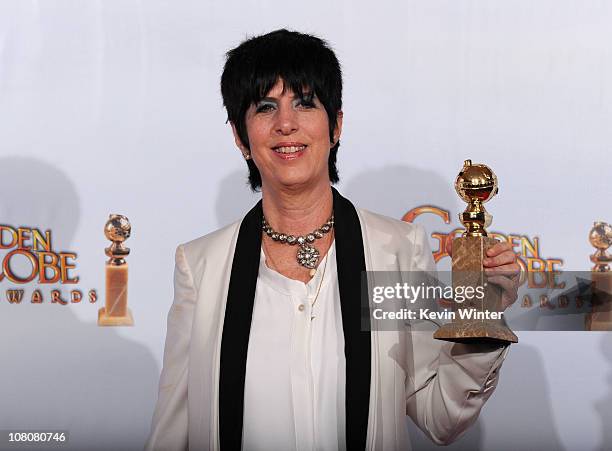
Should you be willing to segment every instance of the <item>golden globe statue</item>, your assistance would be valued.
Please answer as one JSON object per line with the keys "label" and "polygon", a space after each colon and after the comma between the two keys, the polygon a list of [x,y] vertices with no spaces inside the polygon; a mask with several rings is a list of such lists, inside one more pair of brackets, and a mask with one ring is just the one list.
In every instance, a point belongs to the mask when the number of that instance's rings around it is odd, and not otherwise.
{"label": "golden globe statue", "polygon": [[[459,219],[466,229],[462,236],[453,240],[452,270],[452,283],[454,292],[463,291],[468,287],[472,288],[474,296],[462,302],[453,301],[454,320],[440,327],[434,334],[434,338],[457,342],[484,340],[506,342],[518,342],[518,338],[506,325],[502,317],[502,290],[498,285],[488,284],[484,271],[483,262],[487,250],[496,244],[497,240],[487,235],[486,227],[492,223],[492,218],[483,205],[498,193],[498,183],[496,175],[488,166],[481,164],[472,164],[471,160],[466,160],[455,182],[456,193],[468,204],[465,211],[459,215]],[[480,297],[475,293],[483,293]]]}
{"label": "golden globe statue", "polygon": [[612,225],[601,221],[595,222],[589,233],[589,241],[597,251],[590,256],[590,260],[595,264],[591,270],[591,277],[593,293],[592,300],[592,311],[586,315],[585,322],[585,326],[587,330],[607,331],[612,331],[612,272],[609,264],[612,263],[612,256],[606,250],[612,246]]}
{"label": "golden globe statue", "polygon": [[105,306],[98,311],[98,326],[133,326],[133,315],[127,306],[128,298],[128,265],[125,258],[130,252],[129,248],[124,247],[124,242],[131,236],[131,226],[127,217],[116,214],[111,214],[104,227],[104,233],[107,239],[111,241],[111,245],[105,249],[105,253],[109,258],[105,266],[106,282]]}

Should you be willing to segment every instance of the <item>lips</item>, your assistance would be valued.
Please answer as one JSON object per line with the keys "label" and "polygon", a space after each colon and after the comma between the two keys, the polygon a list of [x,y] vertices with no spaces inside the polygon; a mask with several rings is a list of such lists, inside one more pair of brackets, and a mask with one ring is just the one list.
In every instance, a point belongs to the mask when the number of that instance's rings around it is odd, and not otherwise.
{"label": "lips", "polygon": [[302,151],[306,149],[307,145],[299,142],[282,142],[271,148],[275,153],[287,155],[294,154]]}
{"label": "lips", "polygon": [[289,154],[295,153],[303,150],[307,147],[305,146],[285,146],[281,147],[273,148],[274,151],[278,153]]}
{"label": "lips", "polygon": [[304,155],[307,145],[299,142],[282,142],[271,148],[277,156],[286,161],[290,160],[294,160]]}

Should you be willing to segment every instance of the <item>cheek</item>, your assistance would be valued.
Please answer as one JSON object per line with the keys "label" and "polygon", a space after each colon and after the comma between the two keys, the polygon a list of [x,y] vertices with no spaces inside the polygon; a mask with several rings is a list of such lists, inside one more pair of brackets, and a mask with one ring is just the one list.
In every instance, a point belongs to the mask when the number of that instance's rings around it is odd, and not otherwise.
{"label": "cheek", "polygon": [[247,128],[246,126],[247,133],[251,147],[259,147],[267,142],[268,133],[266,128],[261,123],[253,122],[251,123],[247,123]]}
{"label": "cheek", "polygon": [[308,125],[310,136],[322,145],[328,146],[330,140],[329,133],[329,125],[326,114],[313,119]]}

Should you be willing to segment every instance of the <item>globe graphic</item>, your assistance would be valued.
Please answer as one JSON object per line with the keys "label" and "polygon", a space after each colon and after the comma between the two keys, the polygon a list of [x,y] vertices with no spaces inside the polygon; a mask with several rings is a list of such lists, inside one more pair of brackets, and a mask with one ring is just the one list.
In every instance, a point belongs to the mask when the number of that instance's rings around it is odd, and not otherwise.
{"label": "globe graphic", "polygon": [[592,245],[598,249],[604,250],[612,245],[612,226],[604,222],[596,222],[589,234],[589,240]]}
{"label": "globe graphic", "polygon": [[117,242],[122,242],[129,238],[131,231],[131,227],[127,217],[120,215],[111,215],[110,219],[109,219],[105,225],[104,231],[105,235],[110,241]]}

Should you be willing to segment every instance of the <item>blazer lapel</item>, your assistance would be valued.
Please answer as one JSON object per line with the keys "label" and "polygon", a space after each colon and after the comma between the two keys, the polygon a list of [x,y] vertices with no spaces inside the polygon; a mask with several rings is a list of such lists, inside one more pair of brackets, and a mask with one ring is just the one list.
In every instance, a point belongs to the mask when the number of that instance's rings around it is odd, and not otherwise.
{"label": "blazer lapel", "polygon": [[[336,252],[339,290],[341,303],[343,330],[345,342],[346,374],[346,438],[347,450],[365,450],[366,446],[370,392],[371,358],[371,348],[369,328],[369,316],[361,317],[361,273],[366,270],[362,234],[359,218],[353,204],[339,194],[337,190],[333,188]],[[366,331],[362,332],[362,326]]]}
{"label": "blazer lapel", "polygon": [[245,376],[248,346],[260,257],[263,212],[262,213],[261,199],[249,212],[242,221],[237,240],[231,272],[222,334],[219,381],[219,420],[220,448],[224,451],[241,449],[243,421]]}
{"label": "blazer lapel", "polygon": [[[245,217],[241,223],[232,265],[223,328],[221,346],[219,384],[219,423],[220,447],[222,451],[240,451],[242,443],[245,375],[249,337],[258,273],[262,235],[261,226],[263,214],[260,200]],[[346,357],[346,401],[345,405],[347,450],[366,450],[370,392],[371,356],[370,333],[361,330],[369,330],[360,313],[361,302],[360,297],[361,275],[365,268],[364,246],[359,218],[353,205],[333,188],[337,269]]]}

